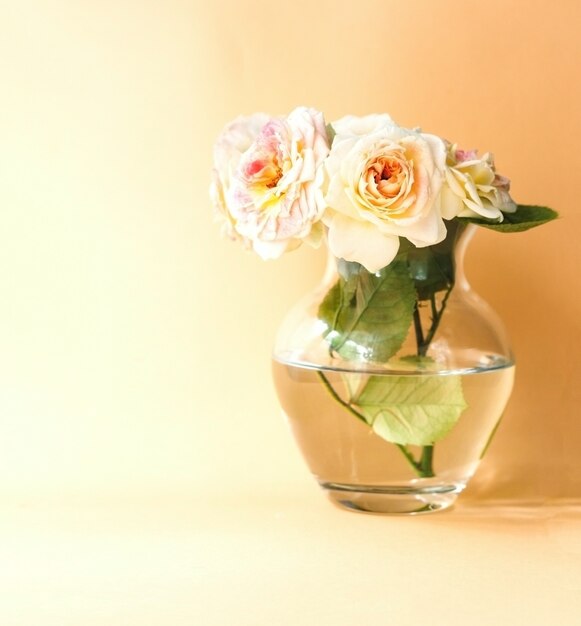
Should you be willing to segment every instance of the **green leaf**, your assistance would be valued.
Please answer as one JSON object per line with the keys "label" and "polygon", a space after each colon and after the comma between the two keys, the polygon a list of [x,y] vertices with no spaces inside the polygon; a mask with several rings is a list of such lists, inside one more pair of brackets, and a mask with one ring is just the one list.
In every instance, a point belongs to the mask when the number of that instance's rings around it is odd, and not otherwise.
{"label": "green leaf", "polygon": [[416,292],[405,261],[397,258],[374,275],[357,263],[341,262],[339,280],[328,292],[319,309],[319,316],[327,325],[324,335],[332,350],[346,359],[376,361],[386,361],[398,351],[406,337],[411,324],[416,298]]}
{"label": "green leaf", "polygon": [[411,249],[408,254],[409,270],[414,280],[418,295],[419,300],[428,300],[438,292],[451,289],[454,284],[455,272],[455,267],[452,253],[443,254],[438,252],[435,246]]}
{"label": "green leaf", "polygon": [[397,444],[426,446],[444,438],[454,426],[467,406],[462,391],[461,377],[456,375],[390,376],[379,376],[372,375],[369,379],[365,387],[353,403],[378,435],[384,439]]}
{"label": "green leaf", "polygon": [[481,218],[457,218],[460,220],[476,224],[500,232],[521,232],[546,223],[555,219],[558,217],[558,213],[552,209],[543,206],[525,205],[517,205],[517,210],[513,213],[503,213],[504,217],[503,221],[499,223]]}
{"label": "green leaf", "polygon": [[326,124],[326,128],[329,144],[330,145],[332,145],[336,133],[331,123],[327,123],[329,124]]}

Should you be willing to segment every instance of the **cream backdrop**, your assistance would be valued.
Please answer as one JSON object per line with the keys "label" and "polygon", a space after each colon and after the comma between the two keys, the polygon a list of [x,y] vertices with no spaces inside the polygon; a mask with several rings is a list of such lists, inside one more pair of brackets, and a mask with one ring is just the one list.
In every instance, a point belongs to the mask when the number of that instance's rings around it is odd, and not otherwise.
{"label": "cream backdrop", "polygon": [[512,178],[514,196],[523,203],[545,203],[561,211],[562,219],[537,231],[509,236],[480,231],[469,252],[468,273],[475,288],[505,318],[518,358],[518,375],[513,400],[471,493],[484,498],[573,498],[581,496],[581,322],[579,182],[581,93],[579,83],[581,5],[573,0],[546,2],[442,0],[338,2],[297,0],[293,2],[150,0],[2,0],[0,11],[0,288],[0,492],[3,497],[168,494],[313,488],[277,408],[270,381],[270,348],[278,323],[290,304],[317,282],[323,267],[322,253],[304,249],[267,264],[219,237],[207,199],[212,142],[224,124],[237,115],[260,110],[283,114],[301,103],[317,107],[331,120],[348,113],[389,112],[397,121],[452,138],[466,146],[495,151],[499,170]]}

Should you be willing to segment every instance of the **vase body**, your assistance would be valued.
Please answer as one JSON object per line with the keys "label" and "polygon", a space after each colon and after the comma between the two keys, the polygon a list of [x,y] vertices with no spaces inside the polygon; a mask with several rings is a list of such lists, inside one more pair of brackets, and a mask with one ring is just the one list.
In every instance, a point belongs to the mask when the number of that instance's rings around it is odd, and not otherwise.
{"label": "vase body", "polygon": [[359,265],[330,257],[322,284],[292,309],[280,327],[273,354],[273,376],[279,400],[299,447],[313,475],[334,503],[358,511],[401,514],[429,512],[450,506],[473,475],[490,442],[510,396],[514,375],[514,361],[505,330],[497,315],[472,290],[464,275],[463,258],[474,227],[452,224],[443,243],[419,250],[405,242],[393,263],[374,274]]}

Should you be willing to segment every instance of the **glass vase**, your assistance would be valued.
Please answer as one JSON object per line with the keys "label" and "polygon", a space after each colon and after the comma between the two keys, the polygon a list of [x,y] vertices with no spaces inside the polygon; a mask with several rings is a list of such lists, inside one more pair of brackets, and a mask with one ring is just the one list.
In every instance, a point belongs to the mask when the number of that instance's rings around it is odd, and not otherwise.
{"label": "glass vase", "polygon": [[279,330],[273,354],[273,376],[279,400],[300,449],[313,475],[334,503],[353,510],[378,513],[413,514],[449,508],[475,472],[500,421],[513,386],[514,360],[505,330],[497,315],[471,288],[464,275],[464,254],[475,228],[458,220],[448,223],[447,239],[436,245],[418,249],[402,239],[397,257],[386,268],[370,273],[360,264],[330,257],[321,284],[288,313]]}

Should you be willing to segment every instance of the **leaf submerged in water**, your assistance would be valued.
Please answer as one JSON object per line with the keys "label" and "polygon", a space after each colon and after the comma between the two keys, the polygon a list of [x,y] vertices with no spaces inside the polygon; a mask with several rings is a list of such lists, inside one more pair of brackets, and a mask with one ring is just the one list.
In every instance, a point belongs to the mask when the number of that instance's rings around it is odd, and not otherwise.
{"label": "leaf submerged in water", "polygon": [[390,442],[406,445],[430,445],[446,436],[452,429],[467,406],[462,389],[461,377],[455,375],[433,376],[378,376],[372,375],[361,392],[352,402],[379,436]]}

